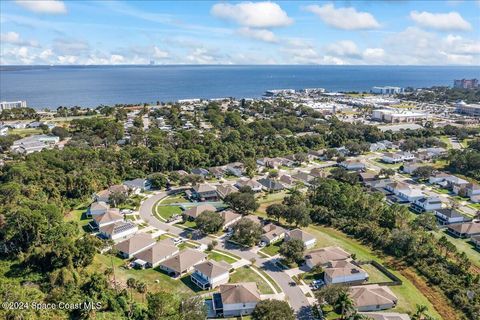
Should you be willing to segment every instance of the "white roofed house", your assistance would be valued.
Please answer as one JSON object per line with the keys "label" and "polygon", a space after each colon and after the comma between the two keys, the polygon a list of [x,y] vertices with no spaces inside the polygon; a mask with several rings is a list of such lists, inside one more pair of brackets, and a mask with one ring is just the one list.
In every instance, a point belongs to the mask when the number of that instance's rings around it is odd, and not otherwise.
{"label": "white roofed house", "polygon": [[217,315],[223,315],[223,317],[237,317],[251,314],[255,308],[257,304],[261,299],[255,282],[247,282],[243,283],[221,284],[219,288],[219,293],[213,293],[213,308]]}
{"label": "white roofed house", "polygon": [[151,189],[151,184],[149,180],[141,178],[136,178],[138,179],[124,181],[123,184],[124,185],[128,188],[130,192],[134,194],[138,194],[142,192],[147,191]]}
{"label": "white roofed house", "polygon": [[403,165],[402,170],[405,173],[409,174],[413,174],[415,170],[416,170],[421,167],[427,166],[426,164],[419,162],[408,162]]}
{"label": "white roofed house", "polygon": [[428,212],[442,208],[442,202],[440,198],[435,196],[427,196],[414,200],[415,201],[411,204],[411,208],[415,211],[419,213]]}
{"label": "white roofed house", "polygon": [[416,200],[424,197],[425,196],[421,190],[419,189],[414,188],[405,183],[401,182],[395,182],[390,184],[386,185],[385,189],[391,192],[396,195],[396,196],[402,200],[410,202],[414,202]]}
{"label": "white roofed house", "polygon": [[435,174],[429,177],[429,183],[431,184],[435,184],[439,185],[443,187],[447,187],[448,183],[446,179],[452,177],[452,175],[442,172],[438,172],[440,173],[435,173]]}
{"label": "white roofed house", "polygon": [[390,309],[395,307],[397,303],[398,299],[388,286],[382,286],[375,284],[369,284],[371,285],[354,286],[350,287],[348,291],[349,295],[353,302],[356,309],[361,312],[370,311],[376,311]]}
{"label": "white roofed house", "polygon": [[106,238],[110,239],[114,241],[121,241],[122,239],[126,239],[131,236],[135,234],[138,230],[138,226],[131,221],[119,221],[114,223],[103,226],[99,228],[100,235]]}
{"label": "white roofed house", "polygon": [[154,268],[160,264],[163,261],[179,253],[179,248],[175,246],[171,239],[165,239],[156,243],[152,246],[147,249],[136,254],[135,255],[136,260],[135,261],[139,260],[139,262],[144,262],[146,267]]}
{"label": "white roofed house", "polygon": [[464,190],[466,196],[469,197],[472,202],[476,203],[480,202],[480,185],[479,185],[475,183],[468,183],[464,188],[465,192]]}
{"label": "white roofed house", "polygon": [[386,163],[393,164],[405,161],[402,155],[398,153],[386,152],[388,153],[384,153],[382,157],[382,161]]}
{"label": "white roofed house", "polygon": [[367,272],[353,262],[353,261],[349,259],[345,260],[330,261],[324,269],[324,280],[326,284],[360,284],[368,280],[368,276]]}
{"label": "white roofed house", "polygon": [[461,214],[460,212],[455,209],[451,208],[447,208],[443,209],[438,209],[434,210],[434,214],[436,217],[438,222],[443,225],[447,225],[455,223],[461,223],[467,221],[466,217]]}
{"label": "white roofed house", "polygon": [[14,141],[10,149],[12,152],[22,154],[28,154],[46,149],[50,149],[54,147],[60,140],[59,136],[47,135],[33,135]]}
{"label": "white roofed house", "polygon": [[203,290],[207,290],[215,288],[220,285],[228,283],[229,279],[229,271],[232,267],[231,265],[225,262],[209,261],[205,261],[194,266],[194,271],[190,276],[193,283],[195,284]]}
{"label": "white roofed house", "polygon": [[312,235],[300,229],[295,229],[288,232],[287,233],[285,237],[286,240],[295,239],[301,240],[304,244],[305,248],[309,249],[315,246],[316,242],[316,238]]}
{"label": "white roofed house", "polygon": [[346,160],[340,163],[341,168],[342,167],[346,169],[346,170],[350,170],[355,171],[364,170],[366,167],[364,163],[358,160]]}
{"label": "white roofed house", "polygon": [[235,187],[239,188],[239,189],[243,187],[250,187],[254,192],[258,192],[262,191],[263,185],[255,180],[255,179],[242,178],[242,179],[237,180],[235,184]]}
{"label": "white roofed house", "polygon": [[120,255],[125,258],[131,258],[137,254],[155,245],[156,241],[152,238],[150,234],[146,233],[137,233],[132,237],[119,243],[118,243],[113,247],[118,250]]}

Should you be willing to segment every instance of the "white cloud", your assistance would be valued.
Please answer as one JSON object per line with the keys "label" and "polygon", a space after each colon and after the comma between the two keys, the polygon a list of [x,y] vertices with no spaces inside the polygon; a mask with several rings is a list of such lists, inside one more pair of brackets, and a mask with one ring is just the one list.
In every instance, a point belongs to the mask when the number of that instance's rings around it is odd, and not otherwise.
{"label": "white cloud", "polygon": [[0,42],[2,43],[6,43],[14,45],[23,46],[25,46],[38,47],[39,45],[37,41],[29,41],[21,39],[20,34],[19,34],[15,32],[8,32],[6,33],[1,33],[0,36]]}
{"label": "white cloud", "polygon": [[211,64],[218,63],[218,61],[216,57],[208,50],[204,48],[196,48],[186,57],[187,61],[191,63],[200,64]]}
{"label": "white cloud", "polygon": [[63,1],[55,0],[16,0],[16,3],[28,10],[36,13],[51,14],[63,14],[67,13],[67,9]]}
{"label": "white cloud", "polygon": [[213,15],[219,18],[235,22],[243,26],[255,28],[267,28],[287,26],[293,23],[293,19],[289,17],[285,11],[277,4],[273,2],[265,1],[267,2],[243,2],[235,4],[221,3],[216,4],[212,7],[211,12]]}
{"label": "white cloud", "polygon": [[353,7],[339,8],[335,8],[334,4],[326,4],[322,6],[314,5],[306,6],[306,10],[315,14],[326,24],[335,28],[345,30],[362,30],[375,29],[380,27],[380,25],[372,14],[365,12],[359,12]]}
{"label": "white cloud", "polygon": [[331,55],[336,56],[348,57],[353,58],[360,58],[360,53],[357,46],[353,41],[347,40],[343,40],[328,45],[327,47],[326,45],[326,52]]}
{"label": "white cloud", "polygon": [[164,59],[169,57],[169,53],[168,52],[161,49],[156,46],[155,45],[153,49],[154,51],[152,57],[156,59]]}
{"label": "white cloud", "polygon": [[66,55],[64,56],[58,56],[57,58],[58,64],[75,64],[79,61],[79,57],[78,56],[70,55]]}
{"label": "white cloud", "polygon": [[385,56],[385,50],[382,48],[368,48],[364,50],[363,55],[363,59],[368,62],[372,62],[380,64]]}
{"label": "white cloud", "polygon": [[463,19],[463,17],[457,12],[441,13],[437,13],[412,11],[410,14],[410,18],[418,24],[418,25],[426,28],[444,31],[465,31],[471,29],[470,23]]}
{"label": "white cloud", "polygon": [[278,41],[275,35],[272,31],[265,29],[254,29],[246,27],[239,29],[238,32],[240,35],[258,40],[266,42],[274,43]]}
{"label": "white cloud", "polygon": [[89,51],[90,47],[88,43],[84,41],[80,40],[68,39],[58,38],[54,40],[53,45],[53,50],[57,53],[61,55],[78,55],[79,53],[83,53]]}

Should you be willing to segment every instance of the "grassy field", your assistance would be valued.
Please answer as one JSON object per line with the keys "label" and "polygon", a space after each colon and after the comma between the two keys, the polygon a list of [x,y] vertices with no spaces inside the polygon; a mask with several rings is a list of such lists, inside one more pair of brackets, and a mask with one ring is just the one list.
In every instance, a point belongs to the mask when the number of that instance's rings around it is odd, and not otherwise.
{"label": "grassy field", "polygon": [[396,170],[402,166],[402,163],[391,164],[383,162],[381,159],[375,159],[373,160],[374,164],[375,164],[381,167],[388,169],[394,169]]}
{"label": "grassy field", "polygon": [[371,264],[364,264],[360,266],[363,269],[368,273],[369,277],[368,283],[372,283],[391,282],[391,279],[389,278],[382,272],[373,265]]}
{"label": "grassy field", "polygon": [[182,209],[178,206],[157,206],[156,209],[157,216],[158,216],[164,219],[164,220],[168,220],[171,217],[176,214],[180,214],[182,213]]}
{"label": "grassy field", "polygon": [[230,283],[245,282],[256,282],[258,288],[261,294],[272,294],[274,293],[271,287],[257,274],[248,266],[244,266],[236,269],[234,273],[230,274]]}
{"label": "grassy field", "polygon": [[440,136],[439,139],[447,145],[447,149],[451,149],[452,147],[452,145],[450,139],[446,136]]}
{"label": "grassy field", "polygon": [[[304,230],[314,235],[317,239],[317,243],[316,247],[339,246],[351,253],[356,255],[356,259],[361,260],[374,260],[379,262],[385,264],[382,253],[373,251],[368,247],[362,244],[358,241],[350,237],[335,229],[312,225]],[[442,318],[440,316],[435,310],[432,304],[415,286],[413,283],[396,271],[390,270],[404,282],[401,286],[394,286],[390,287],[397,296],[398,298],[398,306],[391,311],[396,312],[415,312],[417,303],[427,306],[431,315],[440,319]],[[439,301],[437,302],[440,304],[443,302]]]}
{"label": "grassy field", "polygon": [[25,128],[23,129],[12,129],[8,131],[8,134],[11,135],[18,135],[22,137],[24,137],[36,134],[40,134],[43,132],[42,129],[34,128]]}
{"label": "grassy field", "polygon": [[453,237],[444,230],[442,230],[434,233],[435,236],[439,238],[444,235],[446,236],[448,240],[454,244],[458,250],[463,251],[472,262],[473,264],[479,268],[480,268],[480,252],[479,250],[475,248],[474,244],[469,241],[468,239],[464,239]]}
{"label": "grassy field", "polygon": [[232,258],[232,257],[216,252],[210,251],[208,254],[208,259],[213,260],[220,262],[223,261],[230,264],[231,264],[238,260]]}
{"label": "grassy field", "polygon": [[159,201],[159,204],[165,205],[175,203],[181,203],[188,202],[190,201],[186,199],[183,194],[178,194],[180,195],[173,196],[169,196]]}
{"label": "grassy field", "polygon": [[269,280],[269,281],[277,291],[277,292],[281,292],[283,291],[279,285],[264,271],[261,269],[255,266],[253,268],[263,275],[265,278]]}
{"label": "grassy field", "polygon": [[77,206],[74,210],[70,211],[66,216],[65,214],[65,221],[76,221],[79,227],[80,234],[83,234],[83,232],[88,232],[87,228],[89,228],[87,226],[91,220],[85,216],[87,209],[88,208],[86,204],[84,204]]}
{"label": "grassy field", "polygon": [[261,252],[268,255],[273,256],[279,253],[280,246],[282,243],[282,241],[278,241],[265,247],[261,249]]}

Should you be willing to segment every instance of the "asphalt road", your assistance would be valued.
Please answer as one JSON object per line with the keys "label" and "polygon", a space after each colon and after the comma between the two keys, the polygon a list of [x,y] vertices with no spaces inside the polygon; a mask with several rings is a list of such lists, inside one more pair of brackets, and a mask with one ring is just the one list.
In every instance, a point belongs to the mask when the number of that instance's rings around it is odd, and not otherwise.
{"label": "asphalt road", "polygon": [[[267,273],[281,287],[291,306],[296,311],[298,319],[313,319],[311,311],[311,307],[308,302],[307,298],[298,286],[291,286],[290,283],[294,282],[292,278],[275,265],[275,258],[265,259],[254,252],[240,248],[222,240],[217,247],[223,250],[239,256],[247,260],[255,259],[255,265]],[[189,232],[181,228],[162,222],[155,217],[152,212],[156,202],[167,196],[168,192],[160,192],[150,197],[143,202],[139,209],[140,216],[145,222],[154,227],[182,237],[187,237]],[[195,241],[206,244],[211,243],[212,239],[204,237],[201,239],[195,239]]]}

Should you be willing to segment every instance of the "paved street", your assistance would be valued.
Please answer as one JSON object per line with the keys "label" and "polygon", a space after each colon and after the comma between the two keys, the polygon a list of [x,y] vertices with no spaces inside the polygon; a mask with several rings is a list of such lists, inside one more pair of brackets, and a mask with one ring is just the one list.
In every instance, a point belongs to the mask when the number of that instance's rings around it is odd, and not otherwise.
{"label": "paved street", "polygon": [[[292,286],[293,280],[290,276],[275,265],[275,258],[266,259],[261,257],[257,254],[250,250],[246,250],[227,242],[222,238],[216,248],[229,252],[249,261],[255,259],[255,265],[263,270],[281,287],[291,306],[297,313],[297,319],[313,319],[311,312],[311,307],[308,302],[307,298],[300,288],[296,285]],[[140,216],[145,222],[154,227],[176,235],[186,237],[189,232],[181,228],[159,221],[152,213],[155,203],[168,195],[168,192],[160,192],[151,196],[142,203],[139,209]],[[194,240],[205,244],[211,243],[212,239],[207,237]]]}

